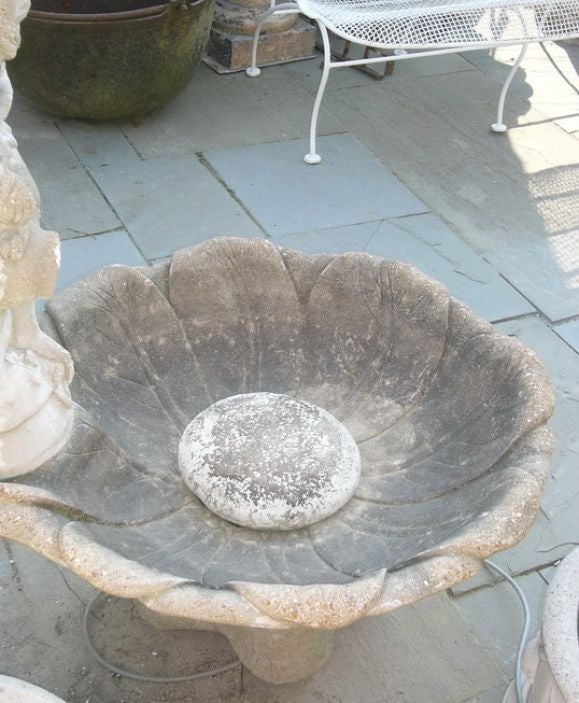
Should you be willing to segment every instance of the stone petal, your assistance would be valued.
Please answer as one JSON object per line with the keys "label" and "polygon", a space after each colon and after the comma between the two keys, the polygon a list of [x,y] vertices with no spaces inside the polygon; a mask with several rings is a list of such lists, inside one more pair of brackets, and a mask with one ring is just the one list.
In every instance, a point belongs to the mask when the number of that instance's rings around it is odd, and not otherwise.
{"label": "stone petal", "polygon": [[270,618],[248,602],[241,596],[233,591],[227,590],[213,590],[187,583],[171,589],[151,595],[140,597],[141,602],[148,608],[162,615],[198,622],[213,623],[238,626],[252,626],[260,628],[272,628],[277,629],[284,628],[283,624]]}
{"label": "stone petal", "polygon": [[392,611],[404,605],[410,604],[472,577],[481,567],[480,561],[474,558],[458,556],[441,556],[424,560],[398,571],[386,575],[382,596],[372,609],[369,615],[377,615]]}
{"label": "stone petal", "polygon": [[316,284],[320,275],[337,256],[329,254],[306,254],[302,252],[282,247],[278,248],[285,266],[294,284],[301,305],[304,310],[307,308],[312,290]]}
{"label": "stone petal", "polygon": [[152,568],[169,572],[197,583],[203,583],[203,576],[206,565],[219,550],[222,545],[218,524],[200,503],[192,503],[179,512],[168,515],[162,520],[126,529],[113,528],[105,526],[91,526],[89,530],[92,539],[117,552],[124,557]]}
{"label": "stone petal", "polygon": [[353,575],[359,575],[376,568],[399,569],[416,560],[439,555],[458,554],[481,559],[496,551],[508,548],[520,540],[533,522],[538,509],[542,478],[547,471],[552,445],[541,427],[525,437],[493,470],[455,490],[435,498],[405,505],[394,505],[354,498],[345,508],[325,521],[309,528],[313,543],[320,556],[335,568]]}
{"label": "stone petal", "polygon": [[303,586],[285,586],[236,582],[231,584],[233,588],[257,608],[272,619],[297,625],[325,629],[334,629],[343,627],[367,615],[381,597],[386,571],[382,570],[372,575],[348,584],[336,585],[330,584]]}
{"label": "stone petal", "polygon": [[129,455],[144,465],[162,467],[171,472],[175,468],[177,447],[182,431],[193,416],[211,402],[196,362],[173,309],[158,287],[141,270],[123,266],[114,266],[103,269],[63,292],[47,305],[47,309],[61,341],[71,353],[75,364],[74,398]]}
{"label": "stone petal", "polygon": [[20,502],[45,505],[55,510],[81,513],[80,519],[123,524],[151,519],[176,509],[192,499],[190,493],[175,476],[158,475],[153,467],[149,469],[133,462],[100,430],[94,427],[86,413],[77,407],[72,435],[66,446],[56,457],[28,476],[24,486],[15,483],[0,485],[0,491]]}
{"label": "stone petal", "polygon": [[[458,554],[469,555],[482,559],[498,551],[507,549],[521,541],[532,525],[539,510],[541,493],[548,474],[550,461],[554,448],[552,433],[545,427],[539,427],[521,438],[494,468],[488,476],[497,485],[503,484],[503,492],[497,494],[487,507],[477,511],[462,532],[445,540],[441,540],[437,547],[425,554]],[[465,501],[470,498],[466,494]]]}
{"label": "stone petal", "polygon": [[99,544],[86,535],[81,523],[70,523],[61,530],[59,537],[60,552],[65,563],[72,571],[95,587],[107,593],[124,598],[136,598],[146,596],[186,582],[186,580],[148,567],[125,558]]}
{"label": "stone petal", "polygon": [[169,282],[170,299],[181,320],[185,332],[215,400],[236,394],[263,391],[292,394],[297,386],[302,360],[302,339],[303,317],[295,286],[278,249],[265,240],[217,239],[177,253],[172,259]]}
{"label": "stone petal", "polygon": [[223,541],[219,532],[219,521],[208,513],[206,509],[195,500],[179,510],[168,514],[159,519],[139,525],[122,527],[92,524],[82,526],[82,533],[91,542],[119,555],[123,559],[159,572],[169,573],[179,578],[202,584],[204,569],[214,554],[218,553]]}
{"label": "stone petal", "polygon": [[552,412],[553,402],[552,392],[544,371],[534,355],[513,339],[496,334],[481,334],[464,339],[456,346],[451,335],[434,383],[417,408],[386,431],[359,445],[362,461],[362,477],[356,493],[358,497],[395,504],[404,504],[429,499],[455,489],[489,471],[521,435],[546,421]]}
{"label": "stone petal", "polygon": [[1,500],[0,519],[0,536],[9,539],[25,544],[47,558],[59,564],[63,564],[58,541],[59,531],[66,521],[63,517],[41,507],[15,503],[5,503]]}
{"label": "stone petal", "polygon": [[210,588],[223,588],[231,581],[242,580],[269,583],[298,583],[302,580],[308,583],[341,583],[351,581],[351,577],[335,570],[317,555],[304,531],[294,531],[283,534],[257,531],[236,526],[219,519],[196,500],[180,509],[140,525],[122,527],[92,524],[83,527],[83,533],[93,541],[129,560],[163,572],[170,573]]}
{"label": "stone petal", "polygon": [[381,432],[414,405],[429,388],[445,348],[448,306],[448,293],[442,286],[423,275],[411,266],[358,253],[353,253],[336,258],[323,269],[311,293],[307,310],[305,341],[305,368],[298,396],[328,410],[346,425],[357,441],[363,441]]}

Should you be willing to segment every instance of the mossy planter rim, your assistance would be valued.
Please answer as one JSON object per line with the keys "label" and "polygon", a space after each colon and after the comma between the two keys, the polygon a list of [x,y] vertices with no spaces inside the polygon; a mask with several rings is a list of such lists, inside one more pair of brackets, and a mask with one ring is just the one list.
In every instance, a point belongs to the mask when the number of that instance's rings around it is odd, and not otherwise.
{"label": "mossy planter rim", "polygon": [[[79,13],[53,11],[57,4],[37,4],[22,24],[22,45],[18,55],[8,68],[14,87],[40,109],[61,116],[96,121],[136,118],[163,106],[174,98],[185,88],[200,60],[207,43],[213,15],[213,0],[143,0],[141,7],[130,7],[131,3],[121,3],[118,12],[113,3],[97,4],[98,13],[93,12],[94,6],[78,0]],[[70,10],[72,2],[63,3],[63,9]]]}
{"label": "mossy planter rim", "polygon": [[98,13],[74,13],[39,10],[30,9],[28,17],[40,21],[76,24],[96,23],[100,22],[107,23],[150,18],[175,10],[180,6],[185,6],[189,8],[203,4],[204,0],[169,0],[152,6],[131,10],[102,12]]}

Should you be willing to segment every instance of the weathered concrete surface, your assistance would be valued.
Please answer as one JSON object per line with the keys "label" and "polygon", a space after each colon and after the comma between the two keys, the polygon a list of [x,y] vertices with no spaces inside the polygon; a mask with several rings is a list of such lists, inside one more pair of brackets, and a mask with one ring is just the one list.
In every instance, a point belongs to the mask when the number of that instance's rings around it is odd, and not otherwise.
{"label": "weathered concrete surface", "polygon": [[[70,703],[108,703],[124,701],[128,703],[191,701],[201,700],[208,703],[231,703],[237,701],[241,673],[237,668],[215,678],[202,679],[193,683],[165,684],[144,684],[113,676],[96,663],[85,644],[82,633],[82,618],[85,606],[95,591],[80,579],[20,545],[13,543],[7,548],[2,540],[0,563],[0,598],[2,602],[2,631],[11,635],[0,642],[3,673],[23,678],[52,692]],[[104,656],[122,667],[145,675],[178,676],[214,668],[232,661],[234,656],[225,638],[215,633],[164,632],[145,624],[131,602],[107,602],[99,604],[91,618],[90,631],[95,644]]]}
{"label": "weathered concrete surface", "polygon": [[328,517],[344,506],[354,494],[360,478],[360,454],[354,439],[342,424],[321,408],[285,395],[261,392],[231,396],[211,405],[194,418],[185,430],[179,445],[179,469],[188,486],[212,512],[236,524],[256,529],[291,530],[313,524]]}
{"label": "weathered concrete surface", "polygon": [[[194,703],[358,703],[361,690],[367,703],[383,703],[390,700],[405,703],[462,703],[479,692],[506,686],[506,678],[493,656],[477,640],[444,593],[388,615],[363,621],[339,633],[331,660],[321,672],[307,682],[274,686],[264,683],[245,670],[235,669],[217,677],[179,684],[144,684],[112,676],[95,662],[86,647],[81,632],[82,610],[95,592],[81,580],[24,547],[13,544],[7,554],[0,541],[0,593],[3,627],[11,637],[0,642],[3,673],[28,679],[72,703],[108,703],[114,701],[129,703]],[[145,624],[131,603],[105,602],[98,606],[92,619],[91,634],[98,649],[111,660],[128,669],[148,675],[183,675],[225,664],[234,658],[225,638],[213,632],[164,631]]]}
{"label": "weathered concrete surface", "polygon": [[[550,476],[542,501],[541,511],[532,529],[524,541],[513,549],[497,556],[496,561],[512,574],[520,574],[555,563],[569,552],[571,542],[577,541],[577,506],[579,498],[579,473],[577,469],[577,455],[579,451],[579,439],[575,428],[579,425],[579,356],[558,337],[554,328],[538,317],[532,316],[496,325],[503,333],[516,336],[537,353],[544,363],[555,387],[556,399],[552,427],[558,439]],[[457,586],[454,590],[459,593],[494,579],[487,571],[481,571],[474,580]]]}
{"label": "weathered concrete surface", "polygon": [[[453,604],[472,631],[476,632],[481,643],[490,654],[499,662],[506,677],[512,677],[514,667],[516,651],[520,635],[520,627],[523,621],[523,611],[516,593],[508,583],[502,582],[496,586],[478,589],[459,596],[453,599]],[[516,580],[528,599],[531,614],[530,633],[532,636],[538,629],[547,588],[547,584],[536,571],[524,576],[519,576]]]}
{"label": "weathered concrete surface", "polygon": [[[46,307],[55,334],[69,348],[77,369],[72,393],[78,406],[72,439],[62,453],[23,482],[1,485],[0,534],[25,543],[110,594],[138,599],[157,613],[223,625],[278,629],[298,672],[310,669],[297,663],[309,646],[307,627],[333,630],[416,601],[473,575],[481,559],[520,541],[535,519],[553,445],[545,424],[552,411],[552,389],[538,359],[517,341],[496,332],[449,295],[445,288],[409,265],[363,254],[308,256],[264,241],[222,238],[177,253],[170,262],[151,269],[116,266],[102,270],[56,296]],[[265,644],[256,660],[267,681],[285,682],[292,679],[273,665],[278,650]],[[240,653],[252,648],[243,634]]]}
{"label": "weathered concrete surface", "polygon": [[579,643],[578,622],[579,600],[579,549],[575,548],[565,559],[558,568],[557,573],[549,585],[541,620],[540,637],[538,644],[537,661],[530,657],[526,667],[527,675],[534,677],[529,698],[529,703],[543,703],[559,700],[563,703],[579,699]]}

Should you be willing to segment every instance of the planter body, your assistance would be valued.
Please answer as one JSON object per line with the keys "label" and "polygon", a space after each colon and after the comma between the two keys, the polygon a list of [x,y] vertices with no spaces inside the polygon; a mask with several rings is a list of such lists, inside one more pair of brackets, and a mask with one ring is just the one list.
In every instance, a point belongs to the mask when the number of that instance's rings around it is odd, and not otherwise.
{"label": "planter body", "polygon": [[[541,631],[537,637],[529,642],[525,650],[523,668],[525,677],[524,690],[526,703],[577,703],[579,699],[579,636],[578,632],[579,598],[579,549],[575,549],[558,567],[555,577],[549,587],[542,620]],[[516,703],[516,695],[513,683],[507,691],[503,703]]]}
{"label": "planter body", "polygon": [[11,677],[0,675],[0,700],[4,703],[65,703],[62,699],[57,697],[41,688],[19,679]]}
{"label": "planter body", "polygon": [[[9,70],[14,86],[41,109],[64,116],[97,120],[130,117],[147,113],[169,102],[186,86],[199,62],[208,40],[213,11],[213,0],[173,0],[167,4],[135,9],[124,9],[129,3],[119,3],[116,11],[102,2],[96,5],[105,11],[99,14],[83,13],[69,14],[41,11],[33,9],[22,25],[22,47]],[[82,9],[83,0],[72,3],[58,3],[66,9],[67,5]]]}

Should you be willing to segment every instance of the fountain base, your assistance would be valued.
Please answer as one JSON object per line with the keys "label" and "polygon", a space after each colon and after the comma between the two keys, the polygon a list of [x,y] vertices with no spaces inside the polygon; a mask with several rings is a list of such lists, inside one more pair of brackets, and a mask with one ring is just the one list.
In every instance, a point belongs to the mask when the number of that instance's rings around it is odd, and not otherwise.
{"label": "fountain base", "polygon": [[224,635],[241,662],[245,666],[257,677],[269,683],[276,684],[292,683],[306,679],[319,671],[327,662],[331,654],[335,630],[306,628],[271,629],[263,628],[230,626],[159,614],[136,601],[137,610],[145,622],[159,629],[213,631]]}

